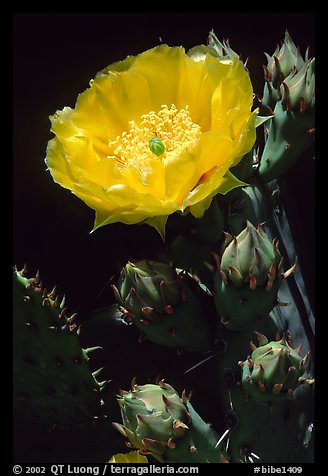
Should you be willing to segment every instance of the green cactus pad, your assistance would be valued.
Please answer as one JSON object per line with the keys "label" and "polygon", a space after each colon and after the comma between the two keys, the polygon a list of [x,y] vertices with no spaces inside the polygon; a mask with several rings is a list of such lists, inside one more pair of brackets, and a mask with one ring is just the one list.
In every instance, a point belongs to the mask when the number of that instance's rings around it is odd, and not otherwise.
{"label": "green cactus pad", "polygon": [[60,427],[88,423],[93,417],[101,414],[101,398],[100,389],[106,382],[97,383],[96,373],[92,374],[88,364],[88,353],[96,349],[82,349],[76,331],[71,323],[71,318],[65,318],[64,302],[60,301],[54,289],[50,294],[42,287],[38,276],[31,279],[26,278],[23,271],[14,270],[13,277],[13,308],[14,330],[13,362],[14,378],[14,414],[20,420],[30,422],[34,425],[47,428]]}
{"label": "green cactus pad", "polygon": [[301,346],[297,349],[293,349],[284,338],[276,341],[269,342],[267,338],[261,334],[257,334],[261,345],[257,348],[252,344],[253,351],[250,357],[245,361],[240,363],[243,369],[242,376],[242,382],[244,390],[247,395],[262,403],[269,404],[281,401],[288,397],[292,398],[294,391],[299,385],[310,382],[304,378],[307,363],[309,358],[309,353],[302,358],[299,354]]}
{"label": "green cactus pad", "polygon": [[180,350],[195,351],[206,351],[210,348],[212,343],[209,326],[200,302],[188,284],[191,280],[185,273],[179,272],[171,265],[159,262],[144,260],[134,263],[128,263],[123,269],[117,285],[112,286],[122,317],[126,322],[135,324],[142,333],[142,339],[146,338],[155,343]]}
{"label": "green cactus pad", "polygon": [[209,425],[205,423],[194,409],[185,394],[180,398],[177,392],[169,385],[162,380],[159,385],[149,384],[139,386],[133,381],[131,391],[121,391],[121,396],[118,400],[121,410],[123,424],[113,423],[114,427],[124,436],[128,438],[130,447],[136,448],[140,451],[150,454],[156,459],[163,463],[200,463],[204,462],[220,463],[220,447],[217,447],[218,435]]}
{"label": "green cactus pad", "polygon": [[282,280],[281,266],[282,262],[277,239],[271,242],[260,226],[256,228],[251,222],[247,221],[246,226],[236,237],[226,233],[226,238],[221,249],[221,263],[217,255],[217,262],[218,270],[214,276],[215,304],[223,325],[232,330],[238,330],[245,329],[251,321],[263,318],[272,310],[276,302],[278,290]]}
{"label": "green cactus pad", "polygon": [[310,386],[305,386],[303,394],[299,393],[294,400],[284,399],[270,407],[259,403],[252,398],[246,401],[241,388],[237,388],[230,392],[235,411],[238,416],[238,425],[231,431],[228,449],[229,463],[240,463],[263,464],[267,463],[284,464],[313,463],[313,423],[314,419],[313,410],[313,397]]}
{"label": "green cactus pad", "polygon": [[264,148],[259,166],[258,172],[262,180],[267,183],[279,177],[292,168],[302,153],[310,146],[314,139],[313,129],[314,127],[314,118],[312,113],[305,112],[301,115],[292,111],[288,112],[285,111],[281,102],[278,102],[275,108],[275,116],[271,121],[270,131]]}
{"label": "green cactus pad", "polygon": [[307,52],[304,60],[287,32],[282,48],[278,47],[272,56],[267,55],[268,64],[265,70],[265,78],[266,82],[262,102],[263,106],[267,106],[274,116],[266,126],[266,139],[258,170],[259,176],[266,183],[278,178],[294,166],[295,162],[314,140],[315,114],[314,115],[315,101],[315,59],[309,59]]}
{"label": "green cactus pad", "polygon": [[[253,342],[254,332],[251,327],[243,332],[232,332],[224,328],[220,329],[220,338],[225,340],[227,348],[226,353],[218,356],[217,360],[219,381],[218,388],[222,397],[226,414],[226,428],[230,430],[224,441],[224,446],[227,451],[227,459],[232,463],[292,463],[313,462],[313,385],[306,384],[304,372],[304,385],[300,380],[292,392],[281,388],[281,394],[278,398],[272,391],[273,387],[268,386],[267,390],[263,392],[263,385],[259,390],[259,383],[254,381],[250,388],[247,375],[254,354],[245,359],[249,352],[249,342],[253,353],[261,351],[264,355],[269,344],[265,335],[276,335],[275,345],[282,345],[291,352],[291,364],[298,367],[302,360],[298,354],[301,350],[300,344],[297,349],[292,349],[291,337],[289,335],[289,344],[283,340],[274,320],[271,315],[265,320],[255,325],[261,332],[255,331],[260,344],[257,350]],[[284,379],[287,374],[280,376],[280,368],[277,373],[279,380]],[[244,375],[247,385],[244,385]],[[244,359],[238,362],[239,357]]]}
{"label": "green cactus pad", "polygon": [[248,328],[251,322],[265,318],[274,307],[277,301],[277,296],[280,284],[280,280],[276,280],[270,291],[266,291],[261,287],[252,290],[248,285],[244,284],[240,287],[235,287],[230,283],[226,286],[219,271],[214,274],[214,282],[215,294],[214,298],[216,307],[222,323],[230,330],[242,330]]}

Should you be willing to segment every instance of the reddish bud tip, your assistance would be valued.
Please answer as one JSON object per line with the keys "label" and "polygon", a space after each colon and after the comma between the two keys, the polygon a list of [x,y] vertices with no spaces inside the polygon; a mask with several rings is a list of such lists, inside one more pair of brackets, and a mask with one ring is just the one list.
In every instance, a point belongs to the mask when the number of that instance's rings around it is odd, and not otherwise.
{"label": "reddish bud tip", "polygon": [[173,314],[174,310],[173,306],[168,304],[169,305],[166,305],[164,309],[165,309],[166,314]]}
{"label": "reddish bud tip", "polygon": [[139,319],[139,322],[143,325],[148,326],[150,323],[151,322],[146,319],[141,319],[143,318]]}
{"label": "reddish bud tip", "polygon": [[264,382],[259,381],[259,389],[261,392],[265,392],[266,390],[266,388],[264,384],[262,383]]}
{"label": "reddish bud tip", "polygon": [[256,350],[257,348],[257,346],[251,341],[250,343],[250,347],[252,351]]}
{"label": "reddish bud tip", "polygon": [[251,290],[255,290],[257,285],[257,281],[255,277],[250,274],[249,273],[249,278],[250,278],[249,282],[249,286]]}

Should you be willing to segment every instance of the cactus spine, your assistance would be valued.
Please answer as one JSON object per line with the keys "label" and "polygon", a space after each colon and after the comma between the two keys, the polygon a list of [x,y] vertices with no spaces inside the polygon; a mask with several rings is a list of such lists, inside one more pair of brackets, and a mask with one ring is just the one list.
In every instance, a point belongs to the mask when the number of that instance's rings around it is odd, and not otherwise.
{"label": "cactus spine", "polygon": [[80,344],[76,327],[73,322],[75,316],[66,317],[65,298],[61,299],[54,288],[50,293],[43,287],[39,275],[30,279],[25,276],[25,270],[19,271],[15,267],[13,275],[14,363],[14,410],[17,418],[50,429],[54,427],[65,427],[78,424],[85,424],[92,421],[93,417],[102,415],[101,406],[102,401],[101,390],[105,385],[107,381],[97,382],[99,371],[91,372],[88,362],[90,353],[98,348],[91,348],[83,349]]}

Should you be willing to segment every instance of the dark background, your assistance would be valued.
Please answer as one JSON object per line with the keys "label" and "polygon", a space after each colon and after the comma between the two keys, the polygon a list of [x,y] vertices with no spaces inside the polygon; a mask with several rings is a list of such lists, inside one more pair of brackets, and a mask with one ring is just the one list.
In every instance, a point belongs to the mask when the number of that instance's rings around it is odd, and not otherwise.
{"label": "dark background", "polygon": [[[45,285],[50,288],[57,283],[60,292],[65,292],[70,312],[78,311],[82,319],[91,310],[114,301],[111,290],[106,283],[128,259],[156,258],[157,250],[163,246],[160,236],[148,225],[127,226],[119,223],[104,227],[91,234],[94,212],[72,194],[53,182],[44,164],[47,142],[51,137],[49,115],[66,106],[74,107],[77,95],[88,87],[88,83],[100,69],[131,54],[137,54],[162,42],[172,46],[181,45],[188,49],[198,44],[206,43],[209,31],[213,29],[219,39],[228,38],[233,49],[249,60],[248,65],[255,93],[262,95],[263,85],[263,64],[267,64],[264,52],[273,53],[277,43],[283,40],[286,28],[302,53],[310,46],[310,57],[315,56],[315,15],[311,13],[194,13],[16,13],[13,17],[13,261],[20,269],[26,263],[31,275],[39,269]],[[114,391],[118,385],[127,386],[126,380],[136,375],[155,377],[158,368],[166,375],[179,380],[183,371],[197,361],[198,357],[182,357],[178,361],[172,350],[163,348],[159,354],[155,344],[147,343],[142,354],[135,329],[129,328],[129,333],[109,335],[108,366],[108,378],[114,378],[112,419],[118,421]],[[315,225],[314,176],[314,151],[312,147],[285,177],[293,202],[291,213],[301,265],[303,269],[310,298],[314,297],[314,229]],[[62,463],[76,451],[72,438],[80,438],[79,461],[97,459],[96,447],[99,442],[84,438],[78,429],[65,436],[17,428],[15,448],[17,462],[38,461]],[[220,417],[213,412],[216,402],[210,383],[204,391],[203,381],[213,381],[213,367],[204,366],[194,373],[192,382],[203,418],[213,422]],[[108,459],[111,455],[111,444],[105,441],[103,453]],[[144,357],[148,359],[146,366],[139,365]],[[131,356],[134,351],[139,354],[131,363]],[[123,438],[117,438],[119,447]],[[92,345],[103,344],[95,340]]]}

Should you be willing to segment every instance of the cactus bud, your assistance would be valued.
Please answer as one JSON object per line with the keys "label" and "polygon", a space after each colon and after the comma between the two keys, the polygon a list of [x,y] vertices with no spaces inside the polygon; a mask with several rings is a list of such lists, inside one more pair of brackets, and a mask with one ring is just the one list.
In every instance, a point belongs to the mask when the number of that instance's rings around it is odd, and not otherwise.
{"label": "cactus bud", "polygon": [[263,181],[269,182],[279,177],[290,169],[295,163],[298,158],[314,140],[314,129],[315,119],[314,115],[315,97],[315,74],[314,70],[315,60],[308,57],[308,51],[303,59],[287,32],[282,48],[278,48],[272,56],[266,55],[269,63],[265,69],[265,75],[266,83],[262,100],[262,104],[273,111],[274,116],[267,124],[267,137],[258,169],[259,174]]}
{"label": "cactus bud", "polygon": [[[254,349],[249,359],[247,359],[242,367],[242,381],[243,387],[247,395],[262,403],[271,404],[291,397],[295,389],[300,385],[304,383],[312,383],[312,381],[304,379],[304,375],[308,358],[308,353],[304,358],[300,357],[297,351],[290,346],[284,338],[280,340],[268,342],[267,338],[261,334],[257,333],[260,345],[258,348]],[[250,361],[252,365],[244,365]]]}
{"label": "cactus bud", "polygon": [[221,250],[221,261],[220,268],[214,277],[215,295],[215,304],[224,324],[232,330],[244,329],[249,323],[257,318],[263,317],[271,311],[275,304],[279,287],[283,276],[278,272],[281,262],[281,255],[278,249],[276,240],[270,241],[260,225],[256,229],[248,220],[246,227],[236,238],[226,233],[226,238]]}
{"label": "cactus bud", "polygon": [[128,262],[122,270],[117,285],[111,285],[124,320],[137,326],[148,339],[156,343],[182,350],[204,351],[209,349],[211,341],[208,323],[204,315],[199,301],[194,294],[190,285],[192,280],[179,270],[166,263],[148,260],[144,260],[134,263]]}
{"label": "cactus bud", "polygon": [[149,453],[156,459],[162,462],[172,463],[176,462],[183,463],[193,463],[208,462],[219,463],[220,457],[220,448],[216,448],[217,436],[216,432],[207,425],[196,412],[188,400],[180,398],[176,390],[162,380],[159,385],[149,384],[140,386],[134,385],[130,392],[124,392],[118,400],[120,406],[123,424],[113,423],[114,427],[124,436],[128,438],[130,445],[142,452]]}

